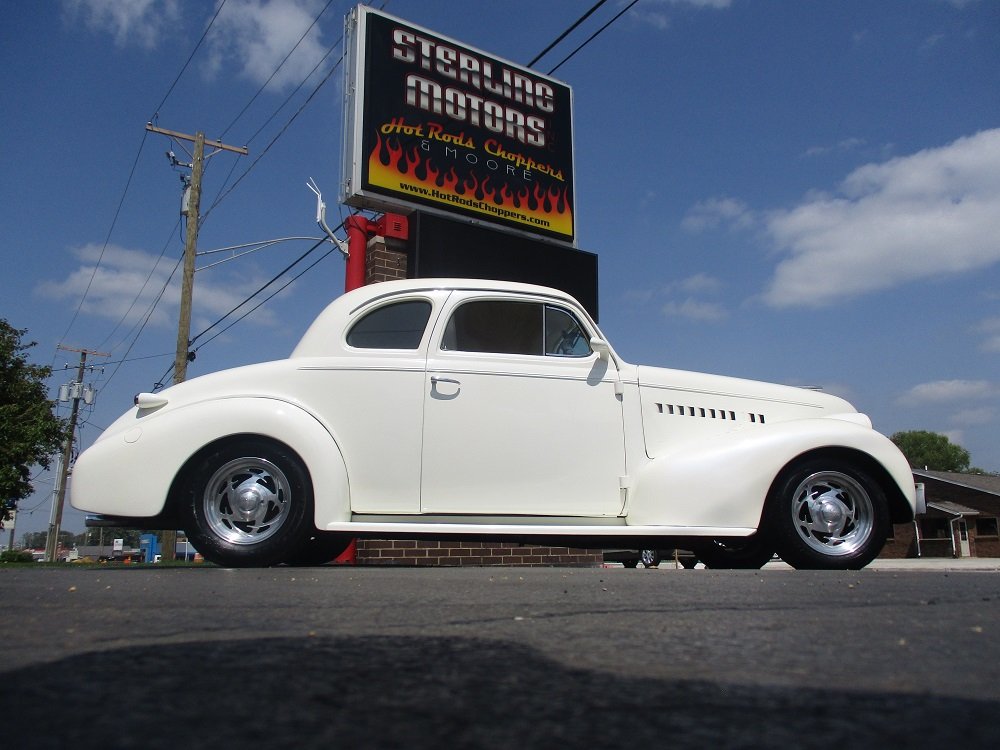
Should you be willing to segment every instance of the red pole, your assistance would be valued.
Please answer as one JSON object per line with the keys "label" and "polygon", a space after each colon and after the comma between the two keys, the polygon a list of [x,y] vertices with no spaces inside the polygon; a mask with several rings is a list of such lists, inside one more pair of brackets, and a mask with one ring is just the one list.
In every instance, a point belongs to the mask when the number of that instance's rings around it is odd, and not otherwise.
{"label": "red pole", "polygon": [[[365,284],[367,243],[369,236],[375,229],[375,224],[364,217],[359,215],[352,215],[345,220],[344,224],[348,237],[348,255],[345,273],[345,293],[359,288]],[[356,540],[352,540],[346,549],[333,560],[334,564],[347,564],[352,565],[356,563],[357,549]]]}
{"label": "red pole", "polygon": [[365,260],[368,236],[374,231],[374,224],[364,217],[359,215],[352,215],[345,220],[344,225],[348,235],[348,255],[345,276],[345,292],[359,288],[365,284],[366,264]]}

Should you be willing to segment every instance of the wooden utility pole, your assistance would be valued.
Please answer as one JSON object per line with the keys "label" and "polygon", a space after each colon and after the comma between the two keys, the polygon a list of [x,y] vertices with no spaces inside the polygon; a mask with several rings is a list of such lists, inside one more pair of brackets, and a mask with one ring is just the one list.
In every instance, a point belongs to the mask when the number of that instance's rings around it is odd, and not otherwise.
{"label": "wooden utility pole", "polygon": [[80,353],[80,358],[76,378],[71,388],[72,396],[72,409],[62,456],[57,478],[57,493],[54,501],[53,518],[49,525],[46,543],[46,562],[55,562],[58,554],[58,542],[66,493],[67,480],[72,459],[72,451],[79,410],[79,404],[83,397],[83,378],[86,368],[87,354],[105,357],[110,355],[104,353],[83,349],[70,348],[60,345],[58,349]]}
{"label": "wooden utility pole", "polygon": [[[219,151],[228,151],[244,155],[248,153],[247,148],[228,145],[218,141],[207,141],[203,132],[191,135],[160,128],[147,123],[145,130],[194,143],[192,158],[189,191],[185,206],[187,217],[180,306],[173,378],[174,384],[183,382],[186,378],[187,365],[189,360],[190,328],[198,234],[200,219],[200,204],[202,181],[205,160]],[[176,530],[163,530],[161,534],[161,555],[163,560],[175,560]],[[215,150],[206,158],[204,151],[206,144]]]}

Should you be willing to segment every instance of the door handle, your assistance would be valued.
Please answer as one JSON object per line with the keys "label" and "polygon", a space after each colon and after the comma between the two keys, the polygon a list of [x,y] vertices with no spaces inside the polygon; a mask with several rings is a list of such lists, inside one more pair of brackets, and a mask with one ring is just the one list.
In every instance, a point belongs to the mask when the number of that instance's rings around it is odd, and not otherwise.
{"label": "door handle", "polygon": [[[430,376],[431,390],[430,397],[436,400],[448,401],[457,398],[461,390],[461,385],[460,381],[455,379],[437,376]],[[441,385],[448,386],[443,393],[440,389]]]}

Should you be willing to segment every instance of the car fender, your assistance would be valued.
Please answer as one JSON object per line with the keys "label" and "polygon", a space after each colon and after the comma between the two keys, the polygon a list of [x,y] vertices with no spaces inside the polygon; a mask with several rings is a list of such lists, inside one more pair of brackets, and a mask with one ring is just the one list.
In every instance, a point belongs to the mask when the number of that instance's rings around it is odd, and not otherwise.
{"label": "car fender", "polygon": [[758,527],[766,498],[776,477],[797,457],[824,449],[857,451],[880,464],[895,486],[885,487],[887,494],[898,494],[913,510],[916,506],[915,490],[910,467],[896,446],[882,434],[853,421],[830,417],[755,426],[725,434],[694,440],[649,462],[637,472],[629,498],[626,521],[630,525],[670,525],[743,529]]}
{"label": "car fender", "polygon": [[174,481],[190,459],[205,447],[217,441],[240,435],[258,435],[282,442],[298,454],[307,467],[314,487],[316,528],[324,528],[328,523],[347,521],[350,517],[350,493],[346,466],[338,445],[329,430],[314,416],[296,404],[270,397],[232,397],[186,404],[159,412],[137,409],[130,413],[131,419],[119,420],[115,434],[106,434],[80,456],[74,469],[72,504],[82,510],[98,510],[103,514],[141,517],[157,515],[162,512]]}

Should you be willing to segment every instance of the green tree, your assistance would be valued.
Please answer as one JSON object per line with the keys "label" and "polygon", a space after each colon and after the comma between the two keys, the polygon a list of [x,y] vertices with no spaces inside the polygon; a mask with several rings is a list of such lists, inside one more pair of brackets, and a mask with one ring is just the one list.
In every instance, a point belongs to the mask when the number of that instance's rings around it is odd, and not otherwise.
{"label": "green tree", "polygon": [[969,452],[960,446],[951,442],[945,435],[923,430],[896,432],[890,438],[904,454],[912,468],[951,472],[965,472],[969,471],[971,457]]}
{"label": "green tree", "polygon": [[51,455],[56,452],[65,436],[66,424],[54,414],[45,383],[51,372],[51,368],[28,363],[26,353],[36,342],[23,343],[22,338],[27,329],[15,329],[4,319],[0,319],[0,521],[7,520],[19,501],[29,496],[33,492],[29,474],[33,466],[49,468]]}

